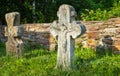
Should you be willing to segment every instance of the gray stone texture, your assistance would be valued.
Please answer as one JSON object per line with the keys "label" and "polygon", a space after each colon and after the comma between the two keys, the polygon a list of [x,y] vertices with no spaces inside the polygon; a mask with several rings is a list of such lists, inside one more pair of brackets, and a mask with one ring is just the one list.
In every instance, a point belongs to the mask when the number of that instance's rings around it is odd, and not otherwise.
{"label": "gray stone texture", "polygon": [[8,56],[16,56],[18,58],[22,56],[23,56],[24,49],[23,44],[22,38],[21,37],[23,33],[23,28],[24,27],[20,26],[20,14],[17,12],[10,12],[12,13],[7,13],[5,16],[7,24],[7,27],[5,27],[5,36],[7,36],[6,48],[6,52]]}
{"label": "gray stone texture", "polygon": [[76,14],[75,10],[72,6],[64,4],[62,5],[61,5],[57,13],[58,19],[58,21],[54,21],[50,26],[50,30],[51,34],[55,37],[56,40],[58,45],[58,48],[57,53],[58,51],[57,58],[57,63],[56,67],[59,68],[66,70],[73,68],[74,68],[75,57],[74,56],[75,43],[75,39],[85,33],[86,29],[84,25],[79,22],[75,21],[75,18],[77,14]]}

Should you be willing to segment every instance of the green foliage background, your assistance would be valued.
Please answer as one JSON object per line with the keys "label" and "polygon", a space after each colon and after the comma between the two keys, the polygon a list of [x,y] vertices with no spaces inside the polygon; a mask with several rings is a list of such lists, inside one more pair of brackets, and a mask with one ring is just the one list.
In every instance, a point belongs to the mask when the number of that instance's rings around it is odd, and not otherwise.
{"label": "green foliage background", "polygon": [[33,21],[41,23],[42,22],[51,22],[56,19],[57,19],[57,15],[56,14],[58,9],[60,5],[65,4],[69,4],[73,6],[76,10],[78,14],[77,19],[86,20],[105,20],[112,17],[120,17],[120,0],[36,0],[36,11],[35,9],[36,13],[35,16],[37,17],[33,18],[33,1],[35,0],[0,0],[0,11],[1,9],[0,16],[0,22],[1,20],[2,24],[6,24],[4,15],[9,12],[17,11],[20,12],[21,16],[21,22],[24,23],[33,23]]}

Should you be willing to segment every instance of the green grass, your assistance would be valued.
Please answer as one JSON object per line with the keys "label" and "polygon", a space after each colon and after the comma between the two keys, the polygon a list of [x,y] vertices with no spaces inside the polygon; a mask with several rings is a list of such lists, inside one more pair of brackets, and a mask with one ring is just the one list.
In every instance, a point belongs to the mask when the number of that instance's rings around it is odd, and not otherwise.
{"label": "green grass", "polygon": [[120,55],[116,55],[111,52],[109,54],[108,51],[104,53],[96,52],[93,50],[89,48],[85,49],[80,47],[82,46],[78,45],[79,47],[75,49],[76,62],[76,66],[77,68],[73,70],[68,71],[64,71],[57,69],[55,69],[56,63],[57,52],[56,51],[52,52],[49,51],[44,48],[38,46],[38,45],[33,47],[35,47],[33,50],[30,45],[27,45],[25,49],[25,56],[23,58],[17,59],[13,57],[14,58],[9,58],[5,56],[5,47],[4,43],[0,43],[0,76],[120,76]]}

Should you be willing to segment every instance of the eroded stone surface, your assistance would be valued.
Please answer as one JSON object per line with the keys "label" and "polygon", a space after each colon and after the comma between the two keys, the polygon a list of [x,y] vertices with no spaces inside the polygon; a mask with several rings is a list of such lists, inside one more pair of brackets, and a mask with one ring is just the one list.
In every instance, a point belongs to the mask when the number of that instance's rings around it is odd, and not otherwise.
{"label": "eroded stone surface", "polygon": [[58,21],[55,21],[51,24],[50,29],[51,34],[54,36],[57,42],[58,46],[57,62],[57,68],[68,69],[66,70],[73,68],[74,66],[74,59],[75,61],[74,54],[75,38],[79,37],[80,36],[85,33],[86,29],[84,25],[79,22],[75,21],[75,18],[76,14],[75,10],[72,6],[64,4],[65,5],[60,6],[59,11],[58,9],[57,15],[59,19]]}
{"label": "eroded stone surface", "polygon": [[20,14],[17,12],[13,12],[11,13],[7,13],[5,16],[7,24],[7,27],[5,27],[5,36],[9,37],[7,38],[6,47],[6,52],[8,56],[16,56],[18,58],[21,56],[23,56],[23,48],[24,50],[23,46],[23,42],[21,38],[21,37],[23,33],[23,27],[19,26],[20,24]]}

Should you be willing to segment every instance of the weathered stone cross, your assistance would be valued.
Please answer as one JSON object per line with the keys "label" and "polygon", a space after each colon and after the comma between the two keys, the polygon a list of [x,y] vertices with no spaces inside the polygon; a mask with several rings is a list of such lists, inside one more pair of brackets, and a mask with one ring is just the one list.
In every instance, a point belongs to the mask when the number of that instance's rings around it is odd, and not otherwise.
{"label": "weathered stone cross", "polygon": [[9,37],[7,38],[6,47],[6,52],[8,56],[17,56],[17,58],[23,55],[23,42],[21,38],[21,37],[23,33],[23,29],[20,25],[19,27],[20,23],[20,14],[17,12],[13,12],[11,13],[7,13],[5,16],[7,24],[7,27],[5,27],[5,36]]}
{"label": "weathered stone cross", "polygon": [[58,21],[54,21],[51,25],[50,27],[50,31],[57,41],[58,45],[58,49],[57,62],[57,66],[55,67],[67,70],[73,68],[74,68],[75,57],[74,56],[75,38],[79,37],[80,36],[85,33],[86,29],[84,25],[82,24],[80,23],[82,22],[75,21],[76,14],[75,10],[72,6],[64,4],[65,5],[60,6],[59,11],[58,9],[57,15],[59,19]]}

